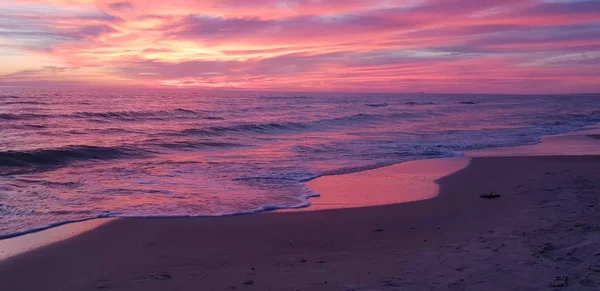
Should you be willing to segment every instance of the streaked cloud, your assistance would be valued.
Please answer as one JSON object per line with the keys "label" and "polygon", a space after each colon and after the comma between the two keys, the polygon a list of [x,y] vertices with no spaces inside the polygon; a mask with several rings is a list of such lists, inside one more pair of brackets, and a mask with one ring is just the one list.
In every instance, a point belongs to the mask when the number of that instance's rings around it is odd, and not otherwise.
{"label": "streaked cloud", "polygon": [[11,0],[0,4],[0,60],[6,64],[0,71],[0,84],[28,84],[72,81],[79,84],[104,85],[185,86],[290,90],[501,92],[571,92],[600,91],[598,56],[600,52],[600,1],[493,0],[485,1],[416,0],[412,1],[390,0],[372,1],[360,0],[176,0],[170,1],[148,0]]}

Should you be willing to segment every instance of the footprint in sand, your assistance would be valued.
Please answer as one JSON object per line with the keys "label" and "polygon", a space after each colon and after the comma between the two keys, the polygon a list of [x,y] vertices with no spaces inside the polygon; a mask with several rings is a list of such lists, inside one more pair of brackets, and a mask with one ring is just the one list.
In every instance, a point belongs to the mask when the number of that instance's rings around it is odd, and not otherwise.
{"label": "footprint in sand", "polygon": [[149,281],[153,281],[155,280],[160,281],[164,281],[173,279],[173,278],[170,274],[166,273],[159,273],[157,274],[152,274],[136,277],[135,276],[134,280],[140,282]]}
{"label": "footprint in sand", "polygon": [[581,284],[588,287],[596,287],[600,286],[600,273],[599,273],[596,271],[592,273],[589,273],[582,279],[580,281]]}
{"label": "footprint in sand", "polygon": [[108,280],[104,279],[101,280],[99,280],[91,286],[94,288],[99,289],[111,289],[116,287]]}

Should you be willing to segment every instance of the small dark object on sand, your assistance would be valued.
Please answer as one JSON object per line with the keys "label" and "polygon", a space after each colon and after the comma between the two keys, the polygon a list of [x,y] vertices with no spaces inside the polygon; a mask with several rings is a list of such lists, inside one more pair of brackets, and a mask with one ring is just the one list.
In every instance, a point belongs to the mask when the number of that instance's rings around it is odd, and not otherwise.
{"label": "small dark object on sand", "polygon": [[385,230],[383,229],[376,229],[373,231],[377,232],[381,232]]}
{"label": "small dark object on sand", "polygon": [[481,195],[480,198],[493,199],[501,197],[501,195],[499,194],[497,194],[493,192],[492,192],[488,194]]}
{"label": "small dark object on sand", "polygon": [[242,284],[247,285],[253,285],[254,283],[254,281],[253,280],[250,280],[246,281]]}

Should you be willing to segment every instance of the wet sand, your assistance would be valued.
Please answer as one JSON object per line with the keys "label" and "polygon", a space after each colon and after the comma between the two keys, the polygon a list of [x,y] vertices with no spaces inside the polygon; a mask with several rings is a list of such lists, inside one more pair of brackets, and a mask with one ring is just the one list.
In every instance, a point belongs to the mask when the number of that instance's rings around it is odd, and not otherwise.
{"label": "wet sand", "polygon": [[434,198],[439,192],[439,185],[436,180],[465,168],[469,163],[469,157],[454,157],[425,160],[411,161],[390,166],[384,169],[367,171],[324,177],[306,182],[307,186],[318,193],[324,193],[319,197],[310,199],[310,207],[305,208],[281,210],[283,212],[309,211],[345,208],[351,208],[404,203]]}
{"label": "wet sand", "polygon": [[[596,290],[600,287],[600,199],[600,155],[555,156],[473,157],[466,168],[438,180],[439,195],[431,199],[390,205],[302,212],[281,212],[221,218],[175,219],[119,219],[77,236],[0,262],[0,287],[4,290],[312,290]],[[341,195],[332,185],[356,180],[357,175],[320,177],[320,186],[310,185],[325,197]],[[383,196],[387,190],[378,188],[377,176],[383,179],[397,174],[393,166],[370,171],[371,185],[368,195]],[[479,196],[493,191],[502,195],[499,199],[483,199]]]}
{"label": "wet sand", "polygon": [[598,140],[598,134],[594,134],[599,130],[592,130],[581,132],[574,132],[565,134],[541,137],[541,143],[525,146],[498,148],[492,148],[470,151],[465,154],[470,157],[507,156],[571,156],[594,155],[600,155],[600,148]]}
{"label": "wet sand", "polygon": [[18,236],[13,238],[0,240],[0,261],[10,257],[14,256],[54,243],[76,236],[116,219],[117,218],[103,218],[99,219],[94,219],[73,223],[67,223],[54,227],[39,231],[33,232],[23,235]]}

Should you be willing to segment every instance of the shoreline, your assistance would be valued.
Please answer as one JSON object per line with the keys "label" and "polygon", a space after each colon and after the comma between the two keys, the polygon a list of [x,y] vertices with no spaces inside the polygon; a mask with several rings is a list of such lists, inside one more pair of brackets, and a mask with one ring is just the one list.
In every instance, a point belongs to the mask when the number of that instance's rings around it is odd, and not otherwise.
{"label": "shoreline", "polygon": [[[433,199],[391,205],[306,212],[271,213],[223,218],[139,219],[121,219],[72,238],[0,262],[0,282],[10,290],[93,290],[110,288],[117,290],[197,290],[199,285],[208,290],[224,290],[244,288],[263,290],[361,290],[405,288],[409,290],[462,290],[468,286],[477,290],[502,290],[536,286],[542,291],[555,282],[553,278],[565,274],[574,280],[569,284],[581,290],[596,283],[594,273],[588,269],[599,241],[593,232],[598,213],[595,208],[576,214],[570,213],[599,197],[567,198],[581,187],[589,192],[592,186],[600,184],[600,173],[588,171],[599,164],[600,157],[554,156],[550,157],[474,158],[467,168],[440,180],[440,195]],[[482,199],[478,196],[491,188],[504,195],[498,200]],[[582,263],[565,264],[562,252],[569,253]],[[503,176],[497,176],[496,169],[514,169],[515,164],[520,166]],[[557,202],[566,203],[558,216]],[[507,282],[506,277],[518,278]],[[39,278],[34,281],[25,278]]]}
{"label": "shoreline", "polygon": [[[359,172],[354,172],[335,175],[322,176],[321,179],[316,179],[305,182],[305,186],[318,193],[325,193],[325,195],[310,198],[310,206],[303,208],[277,210],[281,212],[298,212],[315,211],[388,205],[413,202],[435,198],[439,193],[439,187],[437,180],[466,168],[470,162],[470,158],[464,157],[450,157],[409,161],[388,166]],[[375,181],[378,188],[386,191],[370,191]]]}
{"label": "shoreline", "polygon": [[5,235],[0,235],[0,242],[11,239],[41,232],[73,224],[85,223],[91,220],[96,220],[111,219],[111,217],[92,217],[76,220],[61,221],[44,226],[28,230],[9,234]]}
{"label": "shoreline", "polygon": [[[321,176],[304,182],[310,187],[315,184],[314,181],[324,177],[352,177],[367,172],[387,168],[394,172],[400,170],[408,181],[387,181],[388,184],[394,183],[397,191],[402,187],[408,187],[413,190],[418,190],[422,192],[408,194],[414,196],[407,199],[402,197],[393,198],[387,193],[380,196],[376,203],[355,197],[347,197],[353,205],[342,205],[339,200],[343,196],[337,194],[335,198],[322,196],[308,197],[309,205],[305,207],[276,209],[217,216],[178,216],[122,217],[97,217],[84,219],[76,221],[66,221],[18,233],[0,237],[0,261],[32,250],[63,241],[86,232],[110,222],[125,219],[190,219],[223,218],[241,216],[256,215],[273,212],[297,212],[329,210],[333,209],[363,207],[401,203],[434,198],[438,193],[438,186],[436,180],[466,167],[469,159],[465,157],[451,157],[410,161],[363,171]],[[395,195],[406,195],[405,191],[401,191]],[[399,178],[395,173],[392,177]]]}
{"label": "shoreline", "polygon": [[[224,218],[238,216],[243,216],[274,212],[305,212],[359,207],[380,206],[434,198],[439,194],[438,180],[463,169],[468,166],[468,160],[480,157],[550,156],[557,156],[600,155],[600,148],[595,140],[600,139],[600,125],[593,125],[581,130],[559,134],[544,136],[535,144],[527,145],[480,149],[465,151],[463,156],[414,160],[360,170],[321,175],[302,182],[312,189],[311,185],[315,185],[317,189],[313,189],[319,196],[307,197],[308,206],[247,211],[249,212],[214,216],[159,216],[137,217],[136,216],[94,217],[73,221],[63,221],[26,231],[0,236],[0,250],[5,245],[17,245],[28,241],[22,237],[49,231],[49,235],[40,235],[30,245],[34,245],[33,249],[42,247],[59,242],[93,229],[104,224],[89,221],[113,221],[123,219],[181,219]],[[363,199],[354,200],[346,205],[340,204],[340,199],[346,193],[336,193],[336,198],[332,200],[329,196],[334,189],[327,187],[322,188],[315,182],[325,178],[333,177],[333,179],[357,176],[361,178],[362,174],[386,168],[399,169],[403,172],[421,172],[421,181],[408,177],[410,183],[402,183],[401,187],[421,188],[420,199],[413,198],[409,199],[401,198],[383,200],[373,203]],[[10,255],[0,251],[0,261],[25,252],[20,250]],[[70,233],[70,235],[53,235],[53,229],[64,227],[63,233]],[[321,195],[319,191],[324,191],[328,193],[328,198]],[[437,166],[443,167],[442,171],[433,170]],[[421,164],[429,164],[423,172]],[[346,183],[353,180],[349,179],[336,182]],[[444,162],[455,160],[453,165]],[[396,193],[400,195],[407,195],[407,193]],[[394,177],[397,173],[388,175]],[[11,242],[16,239],[20,242]]]}
{"label": "shoreline", "polygon": [[[600,216],[600,200],[595,189],[600,187],[599,155],[576,156],[473,157],[467,167],[439,180],[439,195],[432,199],[387,205],[314,211],[268,212],[251,215],[213,218],[121,219],[67,239],[0,262],[0,282],[12,290],[89,290],[110,288],[117,290],[162,290],[169,289],[196,290],[200,286],[207,290],[224,290],[254,288],[258,290],[392,290],[400,288],[411,290],[492,290],[523,289],[542,290],[565,287],[588,291],[600,285],[600,275],[595,266],[599,265],[600,233],[596,223]],[[480,199],[479,195],[493,191],[503,194],[498,200]],[[375,170],[381,176],[397,174],[389,167]],[[40,278],[33,283],[28,277]],[[372,191],[383,190],[374,186]]]}
{"label": "shoreline", "polygon": [[0,240],[0,261],[40,248],[69,239],[115,220],[115,218],[92,218],[83,220],[59,223],[54,225],[9,237]]}

